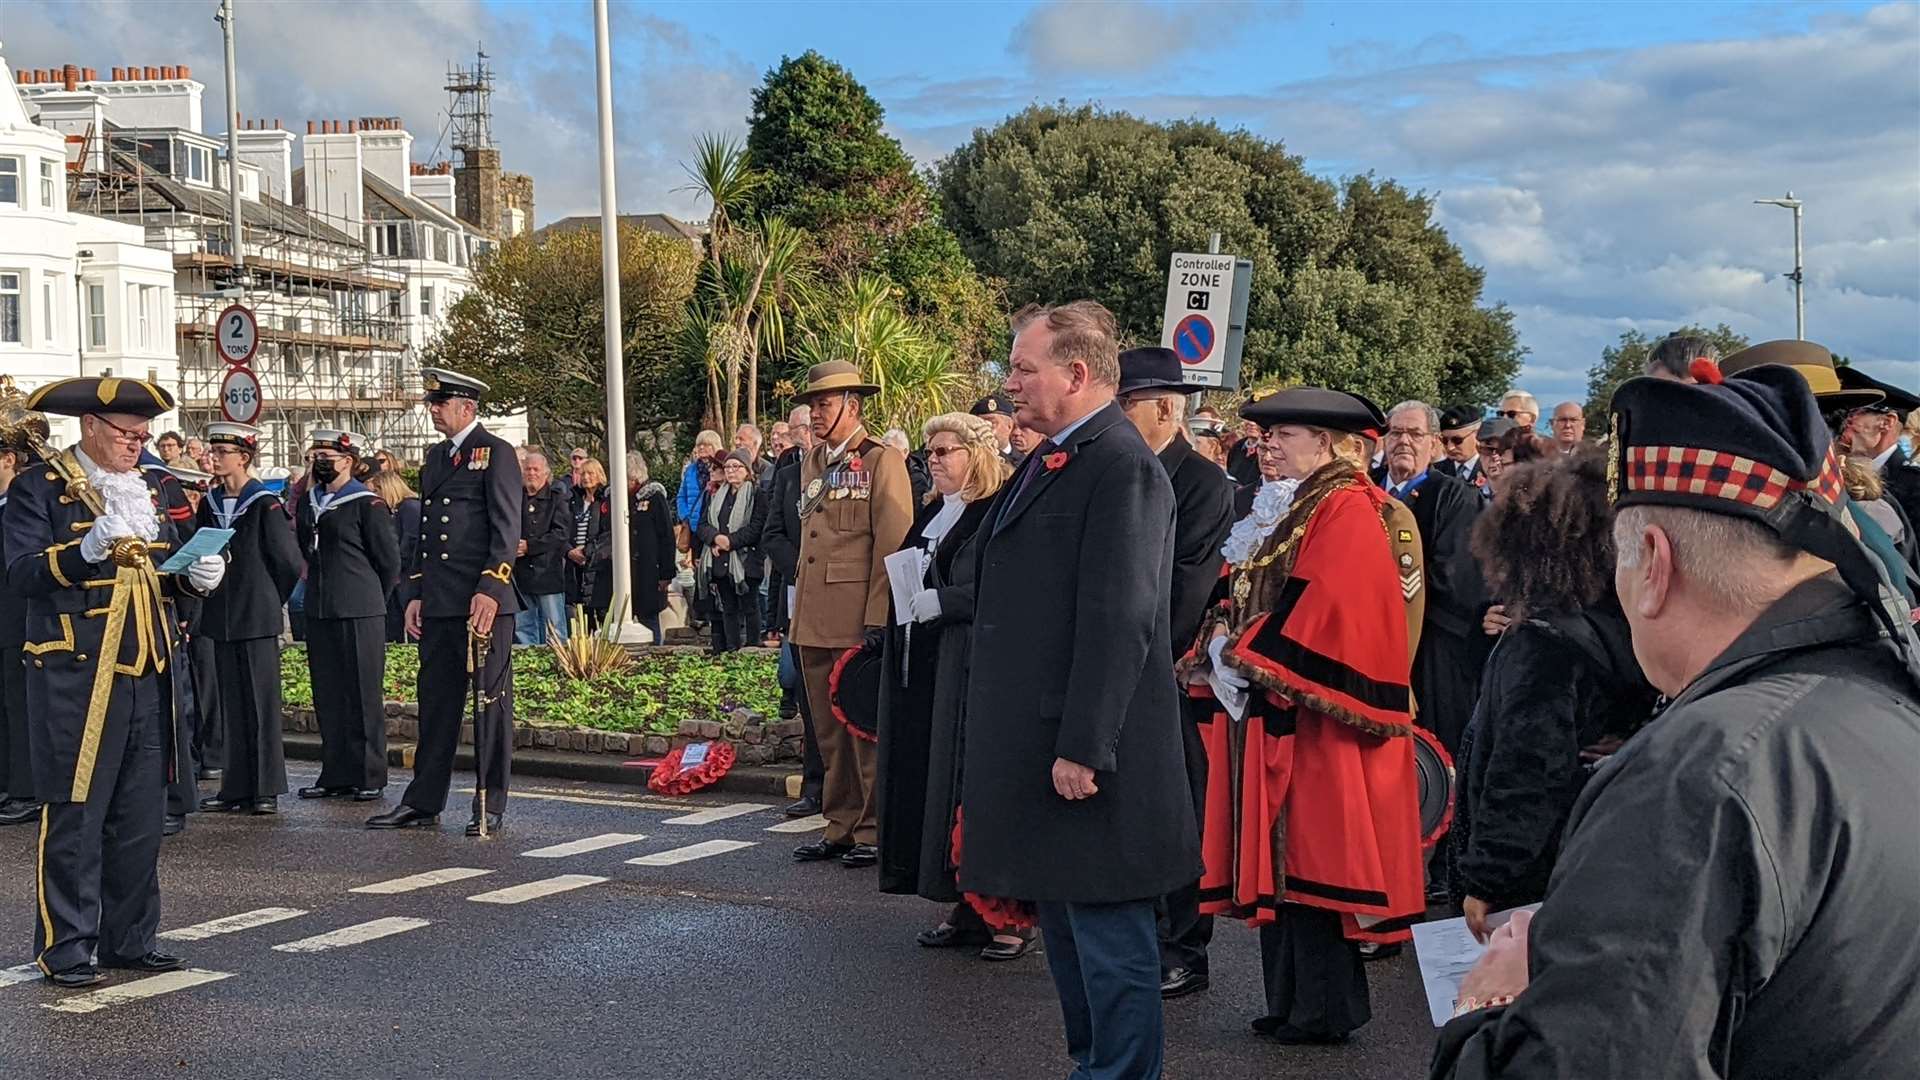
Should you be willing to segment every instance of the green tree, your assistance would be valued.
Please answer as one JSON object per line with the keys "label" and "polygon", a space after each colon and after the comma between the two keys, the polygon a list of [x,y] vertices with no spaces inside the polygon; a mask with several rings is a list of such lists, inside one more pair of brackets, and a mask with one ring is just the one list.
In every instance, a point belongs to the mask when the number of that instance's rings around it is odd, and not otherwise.
{"label": "green tree", "polygon": [[965,374],[953,365],[947,346],[931,337],[922,323],[901,310],[899,288],[882,276],[867,272],[845,280],[821,295],[807,308],[792,357],[802,367],[833,360],[851,361],[881,390],[866,401],[864,420],[875,433],[897,426],[914,438],[927,418],[966,406],[962,397],[973,390]]}
{"label": "green tree", "polygon": [[[1605,431],[1609,413],[1609,405],[1614,392],[1624,381],[1645,374],[1646,359],[1653,346],[1665,335],[1649,336],[1637,330],[1629,330],[1622,333],[1616,343],[1603,348],[1600,360],[1589,369],[1585,412],[1590,432]],[[1697,325],[1681,326],[1670,333],[1703,336],[1713,342],[1723,357],[1748,346],[1748,339],[1734,331],[1723,322],[1710,329]]]}
{"label": "green tree", "polygon": [[[537,236],[524,235],[505,241],[475,267],[475,285],[453,305],[443,328],[425,348],[425,363],[451,366],[491,383],[490,406],[531,411],[541,440],[605,444],[605,377],[600,235],[597,229]],[[694,290],[700,256],[685,244],[623,223],[619,233],[622,338],[629,426],[638,431],[685,419],[700,407],[701,372],[681,363],[673,341]]]}
{"label": "green tree", "polygon": [[982,279],[940,218],[935,197],[897,141],[883,133],[883,108],[846,69],[811,50],[801,56],[784,58],[754,93],[747,149],[753,167],[768,178],[750,200],[760,213],[778,214],[811,236],[824,277],[851,281],[863,273],[874,273],[897,287],[897,305],[969,375],[984,363],[1004,356],[1007,340],[1003,303],[995,283]]}
{"label": "green tree", "polygon": [[1205,251],[1213,231],[1222,234],[1222,249],[1254,263],[1242,382],[1318,383],[1364,392],[1384,402],[1413,396],[1436,402],[1488,401],[1509,383],[1522,357],[1507,309],[1480,304],[1483,278],[1432,220],[1432,199],[1370,175],[1350,178],[1337,187],[1310,174],[1278,143],[1197,120],[1158,125],[1122,113],[1062,105],[1034,106],[975,136],[933,169],[944,218],[977,268],[1004,281],[1010,305],[1091,297],[1111,307],[1129,339],[1159,341],[1169,258],[1174,251]]}

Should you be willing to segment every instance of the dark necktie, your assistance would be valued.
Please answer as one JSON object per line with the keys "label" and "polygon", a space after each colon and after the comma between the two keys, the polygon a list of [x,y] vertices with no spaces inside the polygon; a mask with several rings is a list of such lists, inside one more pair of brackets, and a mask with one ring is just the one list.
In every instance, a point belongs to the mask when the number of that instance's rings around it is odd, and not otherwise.
{"label": "dark necktie", "polygon": [[1031,452],[1024,463],[1024,467],[1017,481],[1012,495],[1004,505],[999,518],[1002,522],[1023,494],[1031,481],[1044,465],[1044,458],[1055,451],[1057,445],[1050,439],[1046,439]]}

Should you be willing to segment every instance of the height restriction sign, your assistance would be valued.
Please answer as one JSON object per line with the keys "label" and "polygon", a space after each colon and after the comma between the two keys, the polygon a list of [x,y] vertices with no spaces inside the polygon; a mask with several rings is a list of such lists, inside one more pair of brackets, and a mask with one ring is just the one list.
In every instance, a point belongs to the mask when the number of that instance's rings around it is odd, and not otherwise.
{"label": "height restriction sign", "polygon": [[232,365],[246,364],[255,353],[258,343],[258,326],[253,312],[243,305],[233,304],[221,311],[216,321],[215,336],[218,350],[223,360]]}
{"label": "height restriction sign", "polygon": [[1175,352],[1181,362],[1186,382],[1193,385],[1228,388],[1236,387],[1244,328],[1246,300],[1250,283],[1251,263],[1229,254],[1202,254],[1174,253],[1171,259],[1161,344]]}

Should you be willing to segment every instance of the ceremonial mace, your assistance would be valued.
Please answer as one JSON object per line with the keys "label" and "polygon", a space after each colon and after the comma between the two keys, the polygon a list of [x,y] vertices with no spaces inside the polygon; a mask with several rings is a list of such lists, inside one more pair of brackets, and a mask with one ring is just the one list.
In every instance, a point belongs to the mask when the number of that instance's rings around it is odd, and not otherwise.
{"label": "ceremonial mace", "polygon": [[[35,454],[53,470],[65,484],[70,496],[80,501],[97,519],[106,513],[104,499],[88,480],[84,471],[71,456],[53,450],[46,444],[46,423],[24,408],[24,398],[15,391],[11,376],[0,376],[0,431],[21,431]],[[148,559],[148,544],[141,538],[130,536],[115,540],[110,549],[112,561],[118,566],[131,568],[141,566]]]}
{"label": "ceremonial mace", "polygon": [[491,648],[491,633],[483,634],[469,624],[469,661],[471,677],[472,712],[474,728],[474,748],[478,810],[479,838],[490,839],[484,749],[487,737],[483,729],[485,708],[488,703],[483,687],[485,666]]}

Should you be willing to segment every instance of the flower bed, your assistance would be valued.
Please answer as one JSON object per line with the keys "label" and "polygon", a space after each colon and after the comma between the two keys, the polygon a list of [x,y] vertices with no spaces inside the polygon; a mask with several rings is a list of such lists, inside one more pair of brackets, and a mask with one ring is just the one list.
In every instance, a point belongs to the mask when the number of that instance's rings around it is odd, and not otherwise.
{"label": "flower bed", "polygon": [[[775,654],[756,649],[714,657],[699,649],[660,648],[644,651],[631,669],[589,681],[570,679],[558,672],[552,653],[544,647],[515,648],[513,658],[516,726],[670,737],[711,725],[734,730],[742,726],[740,715],[776,716],[780,697]],[[415,702],[418,670],[417,646],[388,645],[384,698],[390,701]],[[282,651],[281,677],[284,705],[290,712],[311,710],[312,690],[305,648],[296,645]],[[446,691],[459,694],[465,687],[454,686]]]}

